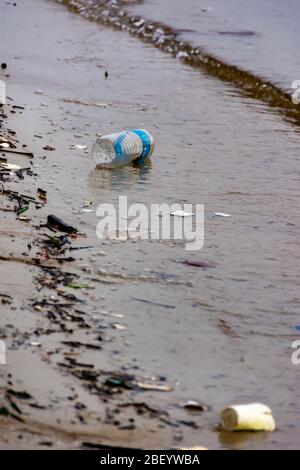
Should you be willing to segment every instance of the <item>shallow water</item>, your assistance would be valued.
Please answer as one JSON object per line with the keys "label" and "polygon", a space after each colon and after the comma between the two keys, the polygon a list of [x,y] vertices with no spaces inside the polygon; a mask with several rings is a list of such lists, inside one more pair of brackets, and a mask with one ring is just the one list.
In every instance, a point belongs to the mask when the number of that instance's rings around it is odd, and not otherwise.
{"label": "shallow water", "polygon": [[[149,402],[180,415],[179,404],[190,399],[197,399],[212,406],[211,411],[197,418],[200,430],[184,430],[184,443],[219,448],[299,448],[298,397],[299,368],[291,363],[292,341],[300,336],[293,328],[299,321],[299,245],[299,128],[288,123],[261,102],[238,95],[235,88],[182,63],[127,34],[87,22],[58,5],[30,0],[33,10],[20,1],[15,23],[6,30],[11,40],[5,46],[12,61],[13,72],[9,87],[15,100],[28,106],[31,119],[19,123],[20,136],[41,134],[58,149],[45,161],[40,160],[41,186],[48,190],[50,206],[40,212],[43,218],[51,209],[86,232],[90,243],[107,256],[95,256],[83,251],[78,265],[87,265],[93,270],[102,269],[122,280],[117,286],[102,284],[91,294],[94,315],[106,324],[108,313],[122,313],[128,330],[112,333],[97,363],[117,370],[125,366],[129,372],[139,372],[149,376],[162,375],[176,388],[172,394],[149,394]],[[95,233],[96,213],[81,213],[82,201],[91,201],[94,209],[101,203],[117,203],[119,194],[127,195],[129,203],[205,203],[205,246],[201,252],[187,253],[182,243],[98,241]],[[97,132],[102,134],[136,127],[147,128],[155,137],[157,147],[150,166],[138,167],[130,166],[111,172],[96,170],[89,155],[69,150],[70,145],[76,143],[90,144]],[[279,428],[277,433],[233,436],[213,431],[220,409],[230,402],[263,401],[273,409]],[[185,258],[208,261],[217,267],[204,270],[182,264]],[[26,14],[31,21],[23,22],[22,38],[15,34],[15,27]],[[231,213],[230,219],[212,217],[214,212]],[[36,152],[42,151],[39,139],[33,139]],[[40,87],[46,92],[43,98],[33,93]],[[171,445],[162,430],[162,445]],[[109,79],[104,79],[104,70],[109,70]],[[92,106],[77,104],[79,99]],[[104,102],[108,107],[94,106]],[[3,15],[9,14],[6,5]]]}
{"label": "shallow water", "polygon": [[[258,39],[261,35],[250,29],[228,29],[224,28],[209,30],[209,34],[203,33],[207,28],[213,28],[221,22],[226,23],[225,19],[228,12],[228,3],[223,16],[221,8],[218,18],[212,17],[210,21],[204,19],[206,27],[201,28],[198,11],[202,16],[212,11],[212,7],[201,7],[201,4],[189,3],[187,9],[179,2],[173,4],[166,2],[155,3],[131,0],[95,0],[87,3],[82,0],[56,0],[88,19],[123,30],[160,49],[185,63],[200,69],[206,74],[217,77],[224,82],[232,84],[236,87],[237,91],[248,97],[259,99],[283,114],[288,119],[300,125],[300,108],[298,104],[298,81],[295,77],[287,84],[287,74],[285,74],[285,84],[279,76],[278,62],[288,65],[284,69],[296,71],[297,67],[295,50],[288,54],[286,41],[281,41],[280,46],[276,52],[270,49],[270,43],[274,45],[276,36],[273,23],[271,29],[266,26],[265,37],[268,46],[260,43]],[[271,16],[277,17],[277,11],[273,4],[259,6],[254,10],[257,15],[264,9],[268,10]],[[293,17],[290,13],[291,28],[282,29],[281,36],[293,37]],[[250,48],[249,38],[251,38],[256,50],[251,59],[248,49]],[[194,29],[183,26],[184,22],[194,25]],[[268,68],[264,67],[271,62],[275,64],[275,68]],[[202,44],[200,35],[208,36]],[[235,9],[240,12],[247,11],[248,7],[241,9]],[[216,42],[215,38],[222,38],[222,44]],[[214,37],[212,41],[210,36]]]}
{"label": "shallow water", "polygon": [[175,28],[182,29],[182,38],[192,43],[196,46],[203,46],[209,52],[216,55],[226,62],[237,66],[264,78],[289,91],[294,80],[300,79],[300,61],[298,51],[300,40],[299,22],[300,18],[300,3],[296,0],[285,2],[278,0],[184,0],[145,0],[142,5],[136,5],[129,10],[148,18],[163,22]]}

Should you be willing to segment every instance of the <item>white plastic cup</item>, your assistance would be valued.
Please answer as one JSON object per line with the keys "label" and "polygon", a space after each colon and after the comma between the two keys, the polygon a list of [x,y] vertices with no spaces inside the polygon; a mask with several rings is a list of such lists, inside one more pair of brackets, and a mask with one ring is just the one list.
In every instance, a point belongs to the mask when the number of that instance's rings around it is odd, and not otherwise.
{"label": "white plastic cup", "polygon": [[111,168],[123,166],[134,161],[143,162],[150,158],[154,150],[154,140],[152,136],[148,131],[140,129],[136,129],[99,137],[92,147],[92,155],[98,167],[103,168]]}
{"label": "white plastic cup", "polygon": [[221,414],[221,424],[222,428],[228,431],[267,431],[272,432],[277,428],[270,408],[263,404],[257,403],[250,403],[252,404],[238,405],[233,405],[224,409]]}
{"label": "white plastic cup", "polygon": [[0,80],[0,105],[5,105],[6,103],[6,85],[4,81]]}

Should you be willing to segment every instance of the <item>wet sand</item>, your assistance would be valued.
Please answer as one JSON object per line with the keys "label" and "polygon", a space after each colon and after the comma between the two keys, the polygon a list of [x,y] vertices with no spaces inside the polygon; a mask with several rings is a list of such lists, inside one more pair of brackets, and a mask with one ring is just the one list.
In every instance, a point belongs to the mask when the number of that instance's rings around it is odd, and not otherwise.
{"label": "wet sand", "polygon": [[[93,248],[70,253],[76,261],[62,265],[61,270],[79,275],[78,281],[93,288],[76,291],[67,287],[41,288],[41,268],[13,262],[1,262],[1,293],[13,296],[12,306],[1,306],[1,327],[8,346],[7,366],[1,368],[1,385],[6,407],[8,389],[29,392],[32,400],[12,399],[21,410],[23,422],[3,418],[2,448],[48,447],[51,442],[53,448],[80,448],[84,442],[143,448],[170,448],[199,445],[211,448],[298,448],[298,368],[291,363],[291,343],[298,337],[293,328],[299,322],[297,245],[299,128],[282,120],[278,114],[258,101],[240,96],[233,87],[206,76],[125,33],[90,23],[54,3],[30,0],[2,6],[6,42],[1,41],[0,55],[8,63],[7,94],[26,110],[9,118],[9,126],[17,131],[18,139],[34,152],[37,176],[22,182],[22,189],[35,196],[37,187],[47,190],[48,204],[32,214],[32,223],[24,226],[10,213],[4,214],[0,237],[1,255],[22,257],[30,242],[42,258],[41,246],[33,244],[41,235],[33,226],[45,223],[48,214],[55,213],[87,235],[72,242],[72,246],[89,246]],[[128,195],[129,203],[205,203],[205,248],[197,253],[186,253],[183,243],[151,241],[98,241],[95,231],[97,220],[95,212],[82,212],[88,200],[94,211],[100,203],[116,203],[120,194]],[[69,147],[78,143],[90,146],[95,134],[137,127],[150,129],[158,145],[151,165],[141,167],[131,166],[112,172],[96,170],[88,152],[74,150]],[[272,408],[279,427],[274,434],[230,434],[217,432],[218,413],[227,403],[262,401]],[[53,322],[46,307],[37,310],[32,307],[34,300],[57,299],[63,293],[74,294],[86,303],[71,307],[84,311],[85,329],[70,319]],[[166,383],[174,387],[172,392],[148,392],[105,385],[107,380],[117,374],[128,374],[143,382]],[[193,398],[208,406],[208,411],[191,414],[179,405]],[[97,379],[87,380],[83,375],[84,367],[69,367],[68,357],[82,364],[93,364]],[[217,267],[205,270],[181,264],[183,259],[197,259],[213,263]],[[101,350],[67,347],[62,341],[98,344]],[[229,212],[231,219],[214,218],[213,212]],[[113,323],[122,323],[127,330],[114,330]],[[50,152],[42,149],[50,144],[57,150]]]}

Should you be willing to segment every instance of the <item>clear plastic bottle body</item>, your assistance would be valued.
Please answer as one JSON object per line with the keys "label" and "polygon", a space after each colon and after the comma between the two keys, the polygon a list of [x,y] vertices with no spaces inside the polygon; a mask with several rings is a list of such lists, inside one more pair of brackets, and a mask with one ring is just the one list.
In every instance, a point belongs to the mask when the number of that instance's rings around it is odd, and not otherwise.
{"label": "clear plastic bottle body", "polygon": [[137,129],[108,135],[98,138],[92,148],[92,155],[96,163],[97,167],[104,168],[111,168],[123,166],[134,161],[138,161],[143,162],[151,156],[154,150],[154,142],[153,138],[149,132],[141,129]]}

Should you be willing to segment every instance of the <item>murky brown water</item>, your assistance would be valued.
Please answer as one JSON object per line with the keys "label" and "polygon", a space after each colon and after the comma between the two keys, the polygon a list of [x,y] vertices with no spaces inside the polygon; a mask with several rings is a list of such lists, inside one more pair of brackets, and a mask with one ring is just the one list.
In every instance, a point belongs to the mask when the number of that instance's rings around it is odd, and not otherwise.
{"label": "murky brown water", "polygon": [[[200,444],[212,448],[299,448],[298,399],[299,368],[291,363],[291,342],[299,337],[293,327],[299,323],[299,248],[298,244],[299,172],[299,128],[283,120],[279,114],[261,102],[240,95],[234,87],[209,76],[122,32],[92,24],[52,2],[19,1],[11,23],[5,22],[8,41],[4,46],[13,70],[8,92],[17,102],[26,104],[30,118],[25,122],[18,118],[17,124],[21,138],[53,131],[42,143],[34,138],[34,148],[39,152],[46,139],[58,149],[45,161],[39,160],[40,184],[48,190],[50,207],[41,210],[41,217],[52,211],[84,230],[96,252],[81,252],[77,267],[87,266],[93,273],[100,269],[126,277],[117,285],[101,284],[88,296],[93,303],[91,315],[100,328],[107,326],[108,341],[101,355],[97,355],[97,365],[117,370],[125,366],[129,372],[152,376],[164,376],[175,388],[175,392],[158,395],[150,392],[143,399],[183,418],[191,418],[177,406],[188,399],[197,399],[211,406],[213,410],[196,417],[199,429],[184,428],[183,443],[190,445]],[[95,232],[97,220],[95,213],[83,213],[81,207],[84,201],[91,201],[94,209],[101,203],[117,203],[119,194],[128,195],[128,203],[205,203],[205,247],[201,252],[187,253],[182,243],[98,241]],[[96,170],[89,155],[68,149],[74,143],[90,144],[96,134],[137,127],[148,129],[155,137],[157,146],[151,165],[140,168],[131,166],[111,172]],[[278,424],[277,433],[233,436],[213,431],[220,410],[227,403],[262,401],[272,408]],[[127,331],[111,331],[109,319],[111,313],[123,313]],[[204,270],[184,265],[180,261],[187,258],[212,262],[216,268]],[[177,436],[162,432],[160,439],[143,435],[143,443],[160,442],[165,446],[172,444]],[[30,374],[22,373],[22,382],[44,396]],[[57,376],[50,386],[55,392],[68,385]],[[116,440],[138,445],[138,438],[124,434]],[[66,101],[79,100],[88,103],[106,103],[108,107],[86,106]],[[233,215],[230,219],[212,217],[214,212],[225,212]],[[45,338],[46,348],[55,347],[55,338]],[[10,6],[3,6],[3,16],[10,18]],[[36,89],[44,90],[45,96],[34,95]],[[22,22],[22,35],[15,29]],[[104,70],[109,70],[109,79],[104,79]],[[56,416],[64,416],[59,406]],[[0,53],[4,55],[3,42]],[[97,255],[102,250],[106,256]],[[174,308],[153,304],[165,304]]]}

